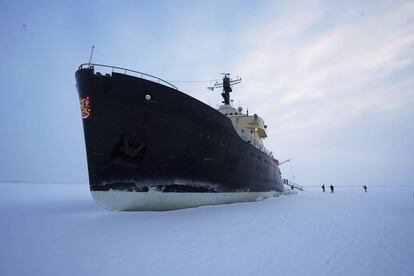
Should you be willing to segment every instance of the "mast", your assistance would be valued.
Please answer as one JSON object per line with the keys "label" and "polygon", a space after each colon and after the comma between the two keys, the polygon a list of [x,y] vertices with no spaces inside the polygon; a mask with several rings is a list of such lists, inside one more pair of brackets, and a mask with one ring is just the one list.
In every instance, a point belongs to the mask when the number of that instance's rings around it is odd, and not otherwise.
{"label": "mast", "polygon": [[232,86],[241,82],[242,79],[239,77],[236,78],[238,79],[232,80],[230,78],[230,73],[222,73],[222,75],[224,75],[222,83],[220,83],[216,82],[214,85],[215,88],[223,88],[222,91],[223,91],[221,94],[224,100],[223,103],[226,105],[230,105],[230,92],[232,92]]}

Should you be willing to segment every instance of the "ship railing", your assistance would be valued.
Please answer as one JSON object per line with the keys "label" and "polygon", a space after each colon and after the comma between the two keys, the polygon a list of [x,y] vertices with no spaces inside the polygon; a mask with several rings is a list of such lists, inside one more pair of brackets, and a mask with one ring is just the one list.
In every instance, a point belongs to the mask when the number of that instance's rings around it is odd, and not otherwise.
{"label": "ship railing", "polygon": [[251,136],[244,134],[246,133],[241,133],[240,136],[244,141],[248,142],[258,149],[266,154],[270,157],[274,157],[273,156],[272,152],[267,149],[263,144],[259,143],[253,138]]}
{"label": "ship railing", "polygon": [[110,69],[112,73],[119,73],[132,76],[139,77],[139,78],[147,80],[168,86],[174,89],[178,90],[178,88],[174,85],[162,79],[152,75],[137,71],[125,68],[107,65],[92,63],[84,63],[79,66],[79,69],[86,69],[86,68],[95,70],[95,67]]}

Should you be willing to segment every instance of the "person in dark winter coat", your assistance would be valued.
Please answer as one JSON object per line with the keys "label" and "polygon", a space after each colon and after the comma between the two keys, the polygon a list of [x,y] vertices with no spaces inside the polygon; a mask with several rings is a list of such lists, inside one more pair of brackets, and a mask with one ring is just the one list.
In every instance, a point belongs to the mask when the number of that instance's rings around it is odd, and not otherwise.
{"label": "person in dark winter coat", "polygon": [[366,193],[367,191],[367,186],[365,184],[363,187],[365,191]]}
{"label": "person in dark winter coat", "polygon": [[334,193],[334,187],[335,186],[331,185],[330,186],[331,193]]}
{"label": "person in dark winter coat", "polygon": [[324,193],[325,191],[325,187],[324,183],[321,187],[323,191]]}

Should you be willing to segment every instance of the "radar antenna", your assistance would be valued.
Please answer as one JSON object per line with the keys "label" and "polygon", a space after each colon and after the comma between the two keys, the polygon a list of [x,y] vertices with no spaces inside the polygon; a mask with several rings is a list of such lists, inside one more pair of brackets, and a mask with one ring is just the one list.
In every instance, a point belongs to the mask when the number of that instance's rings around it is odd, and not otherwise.
{"label": "radar antenna", "polygon": [[232,92],[232,86],[240,83],[242,79],[239,77],[236,78],[238,79],[231,80],[230,77],[230,73],[220,73],[224,76],[223,79],[222,83],[220,83],[216,82],[214,85],[215,88],[223,88],[223,92],[220,94],[222,95],[224,100],[223,103],[226,105],[230,105],[230,92]]}

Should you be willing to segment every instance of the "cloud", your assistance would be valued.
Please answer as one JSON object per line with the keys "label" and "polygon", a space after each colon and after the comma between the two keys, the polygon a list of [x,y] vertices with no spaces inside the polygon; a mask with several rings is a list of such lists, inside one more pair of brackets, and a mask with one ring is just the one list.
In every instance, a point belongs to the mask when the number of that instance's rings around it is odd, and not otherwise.
{"label": "cloud", "polygon": [[372,113],[390,113],[406,108],[413,102],[413,93],[414,82],[409,75],[396,80],[395,76],[406,70],[411,70],[414,63],[414,24],[414,3],[403,3],[390,10],[386,7],[374,7],[363,15],[359,12],[347,13],[337,22],[329,22],[328,15],[334,13],[343,14],[336,8],[328,8],[319,3],[305,10],[294,7],[288,12],[289,16],[274,19],[270,18],[261,26],[253,26],[245,36],[258,43],[249,50],[247,56],[239,61],[235,67],[239,68],[247,78],[239,95],[243,102],[250,102],[254,109],[263,113],[269,120],[278,121],[278,129],[300,131],[314,127],[325,127],[340,126],[338,122],[358,119]]}
{"label": "cloud", "polygon": [[[74,86],[74,71],[79,63],[87,61],[91,44],[96,46],[94,62],[116,65],[156,75],[169,80],[207,80],[218,78],[220,72],[230,72],[243,77],[243,82],[234,89],[233,99],[251,112],[260,114],[269,126],[266,144],[280,159],[291,158],[305,184],[327,178],[326,168],[330,169],[332,178],[339,172],[346,178],[352,177],[355,171],[371,176],[388,169],[399,172],[402,178],[412,179],[411,174],[403,169],[412,167],[414,153],[412,149],[414,106],[414,59],[414,2],[367,2],[285,1],[226,2],[212,1],[206,3],[183,1],[176,2],[159,1],[148,3],[127,2],[121,5],[111,3],[95,4],[70,2],[26,4],[8,3],[0,30],[5,38],[0,47],[5,54],[0,67],[2,74],[4,102],[0,147],[5,153],[0,162],[4,168],[0,176],[4,179],[67,179],[87,179],[85,152],[78,100]],[[182,91],[213,106],[222,101],[219,93],[206,91],[208,83],[177,83]],[[368,164],[372,167],[364,173],[358,168]],[[51,173],[50,164],[59,164]]]}

